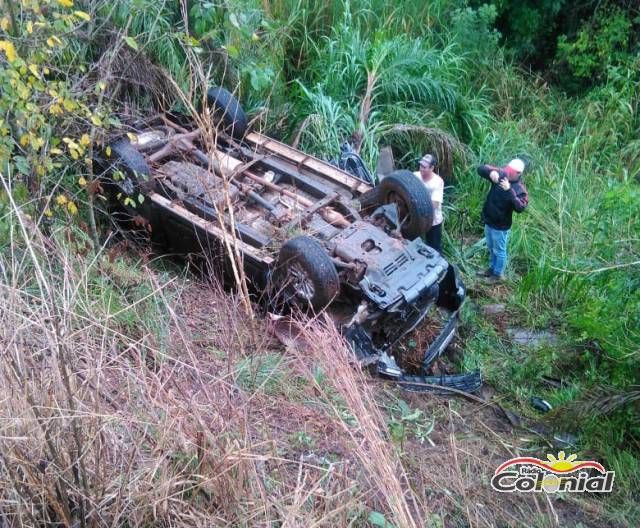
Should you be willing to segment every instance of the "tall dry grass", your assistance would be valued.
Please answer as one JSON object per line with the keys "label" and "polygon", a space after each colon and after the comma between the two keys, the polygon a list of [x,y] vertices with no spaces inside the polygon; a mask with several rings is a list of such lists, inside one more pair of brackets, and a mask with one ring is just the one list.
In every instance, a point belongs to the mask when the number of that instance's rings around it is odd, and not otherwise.
{"label": "tall dry grass", "polygon": [[[349,462],[327,463],[313,453],[299,457],[288,440],[278,436],[281,426],[269,419],[259,419],[272,405],[264,390],[265,382],[248,388],[239,383],[242,360],[248,357],[258,370],[271,339],[260,321],[246,316],[241,297],[203,284],[195,289],[212,300],[208,305],[198,298],[191,308],[181,278],[169,278],[150,268],[114,265],[105,255],[83,256],[74,252],[66,226],[46,236],[14,202],[8,221],[12,227],[9,249],[1,254],[0,339],[0,516],[5,526],[156,526],[344,526],[363,523],[370,508],[383,512],[399,526],[419,526],[421,508],[413,499],[394,449],[385,444],[384,423],[358,373],[348,366],[348,353],[336,331],[317,324],[307,329],[323,347],[306,358],[303,370],[312,381],[312,361],[337,362],[345,366],[331,373],[329,384],[342,399],[349,415],[357,417],[357,427],[350,427],[333,408],[317,418],[332,423],[353,451]],[[302,383],[306,399],[318,388]],[[207,332],[204,337],[193,330],[194,324]],[[292,427],[306,427],[303,418]]]}
{"label": "tall dry grass", "polygon": [[[160,300],[167,284],[155,284],[147,277],[149,294],[113,311],[111,301],[95,290],[94,276],[102,266],[100,257],[88,263],[52,238],[45,238],[26,216],[14,209],[15,230],[9,254],[2,256],[3,290],[0,302],[2,356],[0,362],[2,417],[0,424],[0,510],[10,525],[34,525],[42,523],[89,526],[151,523],[160,519],[198,526],[237,513],[231,508],[238,498],[254,495],[249,458],[244,445],[221,433],[238,426],[239,417],[232,412],[230,386],[223,377],[215,377],[200,370],[188,350],[162,349],[141,318],[133,318],[143,325],[127,330],[121,317]],[[189,394],[180,379],[190,379],[198,390]],[[204,508],[194,506],[204,501]]]}
{"label": "tall dry grass", "polygon": [[[287,498],[301,495],[310,484],[308,479],[289,492],[270,493],[265,483],[265,462],[273,457],[273,447],[266,441],[254,443],[243,403],[250,397],[237,389],[228,370],[201,361],[171,304],[172,281],[162,282],[149,270],[136,276],[148,293],[114,309],[113,297],[96,287],[95,276],[106,272],[107,261],[99,256],[87,261],[56,240],[63,232],[46,239],[26,215],[13,208],[10,251],[0,257],[2,277],[0,305],[0,516],[7,527],[58,524],[67,526],[172,525],[191,526],[262,525],[288,514]],[[162,316],[173,329],[171,339],[162,343],[154,326]],[[242,330],[231,328],[218,336],[218,346],[235,339]],[[235,314],[242,313],[240,301],[235,300]]]}
{"label": "tall dry grass", "polygon": [[[364,372],[353,367],[353,354],[336,328],[332,320],[327,316],[304,323],[297,323],[297,339],[304,345],[291,347],[291,351],[298,354],[299,361],[324,401],[328,402],[340,425],[352,442],[353,454],[362,466],[368,487],[374,492],[373,498],[380,509],[391,513],[395,525],[405,527],[424,526],[426,505],[420,502],[410,486],[408,477],[398,452],[390,441],[385,418],[375,400],[372,386],[366,383]],[[319,368],[326,373],[326,377],[319,378],[309,368]]]}

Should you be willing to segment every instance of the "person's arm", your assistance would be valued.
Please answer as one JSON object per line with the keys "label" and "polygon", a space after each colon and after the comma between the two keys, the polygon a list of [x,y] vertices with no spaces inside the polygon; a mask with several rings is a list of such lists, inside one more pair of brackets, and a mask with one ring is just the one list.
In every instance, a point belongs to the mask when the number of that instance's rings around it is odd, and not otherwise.
{"label": "person's arm", "polygon": [[432,205],[434,209],[437,209],[443,202],[444,182],[441,180],[440,185],[436,186],[436,188],[432,190],[431,195]]}
{"label": "person's arm", "polygon": [[511,186],[511,193],[513,208],[517,213],[522,213],[528,204],[528,191],[524,185],[520,185],[517,189]]}
{"label": "person's arm", "polygon": [[480,176],[490,181],[495,184],[497,183],[500,177],[501,170],[497,167],[490,165],[485,164],[478,167],[477,171]]}

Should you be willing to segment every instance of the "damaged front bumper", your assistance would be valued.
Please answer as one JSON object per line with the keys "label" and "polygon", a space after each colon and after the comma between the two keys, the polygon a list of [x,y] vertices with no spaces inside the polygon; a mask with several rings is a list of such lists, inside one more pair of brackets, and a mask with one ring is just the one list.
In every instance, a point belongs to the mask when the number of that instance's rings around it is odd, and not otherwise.
{"label": "damaged front bumper", "polygon": [[425,351],[422,362],[422,375],[408,375],[398,366],[394,358],[385,352],[379,356],[376,366],[376,372],[380,376],[400,383],[403,389],[415,392],[428,392],[438,394],[449,394],[457,391],[472,393],[480,389],[482,382],[481,373],[477,370],[470,373],[432,376],[426,374],[436,359],[442,355],[455,336],[459,320],[459,311],[455,311],[437,337]]}
{"label": "damaged front bumper", "polygon": [[427,374],[432,364],[444,352],[455,336],[460,318],[460,309],[464,301],[465,291],[457,270],[454,266],[450,266],[440,284],[435,304],[450,311],[451,315],[438,335],[424,352],[420,375],[407,375],[389,352],[400,338],[413,331],[424,318],[434,302],[426,303],[411,320],[406,322],[403,328],[398,331],[393,339],[380,348],[376,347],[369,332],[360,324],[353,324],[346,329],[345,337],[350,344],[356,356],[363,365],[375,367],[375,372],[382,377],[399,382],[405,390],[442,394],[460,391],[470,393],[477,391],[483,382],[479,371],[463,374],[433,376]]}
{"label": "damaged front bumper", "polygon": [[482,379],[479,369],[470,373],[435,376],[412,376],[404,375],[399,378],[394,380],[405,390],[413,392],[427,392],[439,395],[451,395],[451,393],[460,392],[471,394],[476,392],[482,387]]}

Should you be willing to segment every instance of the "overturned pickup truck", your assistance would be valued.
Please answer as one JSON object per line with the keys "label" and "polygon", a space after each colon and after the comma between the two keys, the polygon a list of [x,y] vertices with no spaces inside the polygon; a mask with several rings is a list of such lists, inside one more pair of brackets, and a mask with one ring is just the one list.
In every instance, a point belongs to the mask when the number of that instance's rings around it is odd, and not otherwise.
{"label": "overturned pickup truck", "polygon": [[[335,166],[261,134],[248,131],[246,116],[236,99],[223,88],[211,88],[207,95],[209,107],[214,111],[217,132],[213,140],[184,117],[161,115],[133,128],[135,132],[112,143],[98,161],[112,202],[118,204],[113,213],[128,217],[151,234],[152,240],[173,252],[224,255],[233,250],[240,257],[253,289],[276,310],[292,307],[313,313],[326,308],[334,317],[358,359],[385,377],[400,381],[411,390],[476,390],[480,385],[480,374],[427,376],[430,364],[443,352],[455,334],[459,312],[465,293],[455,267],[419,239],[432,225],[431,199],[426,188],[408,171],[394,171],[375,186]],[[396,345],[419,325],[433,306],[449,314],[440,332],[424,353],[421,366],[410,375],[393,356]]]}

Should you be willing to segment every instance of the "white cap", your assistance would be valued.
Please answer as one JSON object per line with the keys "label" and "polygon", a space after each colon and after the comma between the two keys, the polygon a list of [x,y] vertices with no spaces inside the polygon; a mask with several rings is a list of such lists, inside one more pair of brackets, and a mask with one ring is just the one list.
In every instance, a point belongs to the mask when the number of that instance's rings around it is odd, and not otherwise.
{"label": "white cap", "polygon": [[518,173],[522,173],[524,171],[525,167],[524,161],[518,158],[514,158],[509,162],[508,167],[518,172]]}
{"label": "white cap", "polygon": [[424,166],[433,167],[437,164],[437,160],[434,156],[430,154],[426,154],[420,159],[419,164]]}

